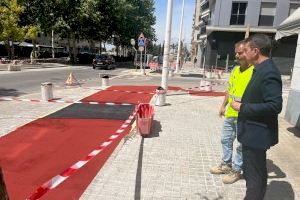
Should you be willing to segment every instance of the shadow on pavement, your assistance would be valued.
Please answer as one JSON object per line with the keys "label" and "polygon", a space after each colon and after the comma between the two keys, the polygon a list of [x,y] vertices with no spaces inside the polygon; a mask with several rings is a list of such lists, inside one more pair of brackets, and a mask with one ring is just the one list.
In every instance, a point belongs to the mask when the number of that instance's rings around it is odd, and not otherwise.
{"label": "shadow on pavement", "polygon": [[[268,185],[264,200],[293,200],[295,199],[295,195],[292,187],[290,183],[285,181],[272,180]],[[286,176],[286,174],[271,160],[267,159],[267,163],[268,173],[269,173],[268,178],[271,179],[285,178]]]}
{"label": "shadow on pavement", "polygon": [[153,120],[152,124],[152,128],[150,134],[143,137],[142,137],[140,145],[140,149],[139,153],[137,169],[136,176],[135,192],[135,196],[134,199],[136,200],[140,200],[141,198],[141,190],[142,172],[143,156],[144,140],[147,139],[155,137],[159,137],[159,133],[161,132],[161,125],[159,121],[155,120]]}
{"label": "shadow on pavement", "polygon": [[293,200],[295,199],[295,195],[292,187],[291,184],[285,181],[271,181],[267,188],[267,189],[264,200]]}
{"label": "shadow on pavement", "polygon": [[153,120],[152,125],[151,131],[149,135],[146,135],[143,137],[148,138],[159,137],[159,133],[160,133],[162,129],[161,130],[161,125],[159,121],[155,120]]}
{"label": "shadow on pavement", "polygon": [[22,92],[17,92],[19,91],[15,89],[11,89],[1,88],[0,86],[0,96],[20,96],[22,94],[26,94]]}
{"label": "shadow on pavement", "polygon": [[286,129],[288,130],[286,131],[288,131],[294,134],[295,136],[300,138],[300,130],[295,127],[290,127]]}
{"label": "shadow on pavement", "polygon": [[268,175],[269,173],[268,178],[285,178],[286,176],[286,174],[275,164],[274,163],[272,160],[268,159],[267,158],[267,163]]}
{"label": "shadow on pavement", "polygon": [[142,172],[142,168],[143,154],[144,138],[145,137],[142,137],[140,145],[140,149],[139,153],[137,169],[136,176],[135,192],[135,196],[134,199],[136,200],[140,200],[141,198],[141,186]]}

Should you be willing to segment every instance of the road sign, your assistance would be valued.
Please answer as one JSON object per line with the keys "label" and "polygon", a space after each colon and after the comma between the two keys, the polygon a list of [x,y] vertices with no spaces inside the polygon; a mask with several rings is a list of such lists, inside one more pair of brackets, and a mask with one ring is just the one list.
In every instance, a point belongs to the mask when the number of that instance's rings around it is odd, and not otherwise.
{"label": "road sign", "polygon": [[139,38],[138,41],[138,46],[145,46],[145,42],[144,38]]}
{"label": "road sign", "polygon": [[140,52],[144,51],[144,46],[139,46],[139,50]]}
{"label": "road sign", "polygon": [[145,46],[145,38],[143,34],[144,33],[141,33],[138,39],[138,46]]}

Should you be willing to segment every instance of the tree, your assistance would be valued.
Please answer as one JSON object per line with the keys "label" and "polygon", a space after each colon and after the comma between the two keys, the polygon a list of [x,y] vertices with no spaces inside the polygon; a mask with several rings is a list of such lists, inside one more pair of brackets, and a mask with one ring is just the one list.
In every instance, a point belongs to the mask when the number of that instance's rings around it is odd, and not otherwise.
{"label": "tree", "polygon": [[22,13],[24,9],[22,6],[18,5],[17,0],[2,0],[0,6],[0,26],[1,28],[0,39],[5,41],[6,46],[8,50],[9,54],[11,58],[14,58],[14,42],[17,41],[22,41],[24,37],[25,33],[25,27],[20,26],[18,22],[19,22],[19,17],[21,13]]}
{"label": "tree", "polygon": [[152,26],[155,24],[154,9],[154,4],[153,0],[76,0],[19,0],[25,8],[21,22],[24,25],[35,24],[39,26],[42,32],[49,33],[52,29],[62,38],[67,38],[73,42],[73,55],[76,55],[75,49],[75,44],[76,40],[83,39],[93,42],[91,41],[100,41],[112,43],[116,45],[118,50],[119,46],[125,47],[130,45],[130,38],[137,38],[140,32],[144,32],[146,37],[152,40],[156,40],[154,30]]}
{"label": "tree", "polygon": [[36,50],[36,42],[38,35],[39,31],[40,33],[40,28],[38,26],[30,25],[27,27],[26,27],[27,29],[25,37],[26,39],[30,39],[32,41],[33,45],[33,49],[30,56],[31,60],[32,65],[34,62],[35,64],[35,60],[38,56],[38,54]]}

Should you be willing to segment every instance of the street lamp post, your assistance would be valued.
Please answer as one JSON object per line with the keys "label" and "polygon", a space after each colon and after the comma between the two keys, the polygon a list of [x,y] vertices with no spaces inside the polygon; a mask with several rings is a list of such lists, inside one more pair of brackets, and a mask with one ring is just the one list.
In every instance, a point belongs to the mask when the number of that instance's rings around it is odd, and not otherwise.
{"label": "street lamp post", "polygon": [[[136,61],[137,63],[137,49],[135,47],[135,43],[136,45],[135,40],[136,39],[131,39],[130,42],[135,52],[134,61],[134,65],[137,65]],[[137,68],[136,67],[136,69],[137,69]]]}
{"label": "street lamp post", "polygon": [[173,0],[168,0],[167,9],[166,28],[165,35],[164,52],[163,65],[162,74],[162,78],[161,87],[165,89],[166,91],[168,88],[168,79],[169,65],[170,43],[171,33],[172,15],[173,4]]}
{"label": "street lamp post", "polygon": [[182,5],[182,12],[181,16],[180,31],[179,35],[178,48],[177,56],[176,65],[176,71],[174,72],[178,73],[179,71],[180,63],[181,51],[182,45],[181,47],[182,35],[183,24],[184,10],[185,0],[183,0]]}

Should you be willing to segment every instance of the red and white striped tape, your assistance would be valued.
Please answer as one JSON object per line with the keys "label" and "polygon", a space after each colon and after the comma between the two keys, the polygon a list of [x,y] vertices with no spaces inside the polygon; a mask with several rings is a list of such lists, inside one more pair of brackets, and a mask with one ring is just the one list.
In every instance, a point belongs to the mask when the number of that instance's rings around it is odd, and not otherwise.
{"label": "red and white striped tape", "polygon": [[67,179],[74,174],[81,168],[94,158],[94,157],[100,153],[107,147],[115,141],[120,135],[120,134],[124,132],[127,127],[128,127],[135,117],[136,113],[136,109],[131,116],[123,123],[119,129],[104,142],[86,156],[62,172],[58,175],[55,176],[46,182],[44,183],[35,190],[34,193],[29,196],[26,200],[35,200],[40,198],[46,193],[50,190],[54,189],[55,188]]}
{"label": "red and white striped tape", "polygon": [[44,101],[46,100],[32,99],[14,98],[4,97],[0,97],[0,101],[16,101],[33,102],[38,102],[55,103],[62,103],[79,104],[93,104],[98,105],[96,104],[103,105],[134,105],[136,104],[126,103],[121,103],[109,102],[105,102],[87,101],[83,101],[65,100],[50,100]]}
{"label": "red and white striped tape", "polygon": [[201,88],[199,89],[206,87],[206,86],[217,85],[223,85],[227,83],[225,82],[221,82],[223,83],[215,83],[207,84],[203,86],[199,86],[187,88],[187,90],[197,89]]}
{"label": "red and white striped tape", "polygon": [[81,87],[84,89],[89,89],[93,90],[106,91],[119,92],[130,93],[145,94],[150,94],[152,95],[156,93],[153,92],[149,92],[137,91],[133,91],[119,90],[111,90],[107,89],[95,88],[85,87]]}

